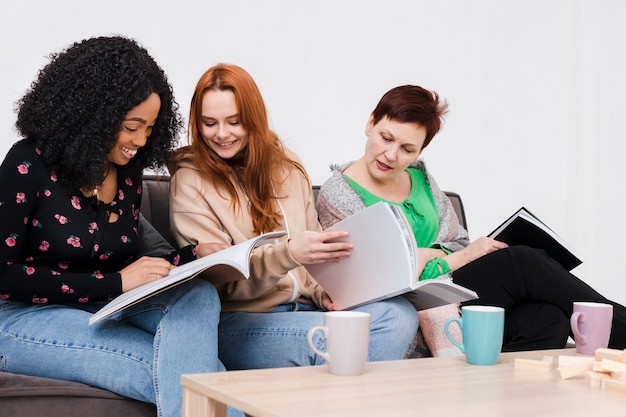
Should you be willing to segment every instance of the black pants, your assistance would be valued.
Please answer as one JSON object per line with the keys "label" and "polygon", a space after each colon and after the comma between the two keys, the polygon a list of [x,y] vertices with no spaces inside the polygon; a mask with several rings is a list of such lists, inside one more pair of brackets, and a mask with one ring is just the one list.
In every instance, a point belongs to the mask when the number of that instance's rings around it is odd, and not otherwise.
{"label": "black pants", "polygon": [[502,351],[533,350],[565,347],[570,331],[569,319],[573,311],[573,302],[582,301],[608,303],[613,305],[613,322],[609,347],[620,349],[626,348],[626,308],[605,298],[588,285],[566,270],[543,251],[525,246],[513,246],[486,255],[466,265],[453,273],[454,282],[477,292],[479,299],[464,303],[463,305],[486,305],[505,307],[505,332]]}

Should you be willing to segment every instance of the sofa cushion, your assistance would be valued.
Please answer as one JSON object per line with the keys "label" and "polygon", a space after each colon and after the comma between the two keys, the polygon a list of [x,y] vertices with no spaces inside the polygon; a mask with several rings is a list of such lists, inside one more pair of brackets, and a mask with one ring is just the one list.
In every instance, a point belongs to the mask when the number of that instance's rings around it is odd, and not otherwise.
{"label": "sofa cushion", "polygon": [[113,416],[136,417],[156,417],[156,407],[152,404],[142,402],[127,398],[105,390],[74,382],[14,374],[0,371],[0,414],[8,416],[33,417],[80,417],[108,417]]}

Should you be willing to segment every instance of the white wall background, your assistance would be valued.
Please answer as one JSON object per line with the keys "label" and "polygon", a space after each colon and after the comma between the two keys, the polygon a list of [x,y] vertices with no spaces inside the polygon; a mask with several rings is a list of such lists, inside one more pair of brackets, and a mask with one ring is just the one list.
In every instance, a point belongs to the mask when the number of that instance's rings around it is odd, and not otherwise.
{"label": "white wall background", "polygon": [[170,77],[184,116],[197,78],[214,63],[229,62],[243,66],[253,75],[264,95],[275,131],[301,156],[315,184],[326,180],[329,164],[358,158],[363,150],[365,121],[382,93],[395,86],[412,82],[437,91],[451,103],[445,127],[424,155],[442,188],[463,194],[472,238],[486,234],[523,204],[570,242],[584,262],[574,273],[609,297],[626,304],[626,275],[621,264],[625,231],[621,192],[624,176],[622,163],[626,149],[623,124],[626,92],[626,2],[619,0],[375,0],[241,0],[219,1],[109,0],[105,2],[0,0],[0,155],[4,155],[16,137],[14,106],[50,54],[79,39],[99,35],[122,34],[135,38],[146,46]]}

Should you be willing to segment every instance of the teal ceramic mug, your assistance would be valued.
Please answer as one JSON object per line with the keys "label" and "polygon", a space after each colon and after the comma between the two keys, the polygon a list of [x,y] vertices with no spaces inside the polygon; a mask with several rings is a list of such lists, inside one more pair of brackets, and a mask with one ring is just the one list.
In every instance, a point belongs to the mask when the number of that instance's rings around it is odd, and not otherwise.
{"label": "teal ceramic mug", "polygon": [[[499,307],[485,306],[463,306],[461,310],[461,318],[451,318],[447,320],[444,326],[445,333],[452,343],[456,345],[465,355],[468,363],[476,365],[495,365],[498,361],[502,346],[504,327],[504,309]],[[462,342],[455,339],[449,332],[449,326],[454,322],[460,327],[462,334]]]}

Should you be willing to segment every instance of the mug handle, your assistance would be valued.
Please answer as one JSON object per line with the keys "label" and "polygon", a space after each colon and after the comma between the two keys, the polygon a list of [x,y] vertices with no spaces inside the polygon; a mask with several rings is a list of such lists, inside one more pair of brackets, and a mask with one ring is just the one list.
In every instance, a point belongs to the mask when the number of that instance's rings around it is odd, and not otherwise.
{"label": "mug handle", "polygon": [[323,352],[318,349],[313,342],[312,338],[315,333],[319,331],[323,334],[325,341],[327,338],[329,329],[325,326],[315,326],[310,329],[307,334],[307,341],[310,347],[315,353],[324,358],[326,362],[330,362],[330,356],[327,352]]}
{"label": "mug handle", "polygon": [[463,327],[462,322],[462,318],[450,318],[445,322],[444,327],[445,333],[449,340],[460,349],[462,353],[465,353],[465,349],[463,344],[459,343],[449,332],[448,326],[453,322],[456,322],[462,332]]}
{"label": "mug handle", "polygon": [[578,327],[578,323],[584,323],[586,319],[585,313],[581,312],[574,312],[571,317],[570,322],[571,328],[574,334],[576,343],[585,344],[587,343],[587,337],[581,334]]}

